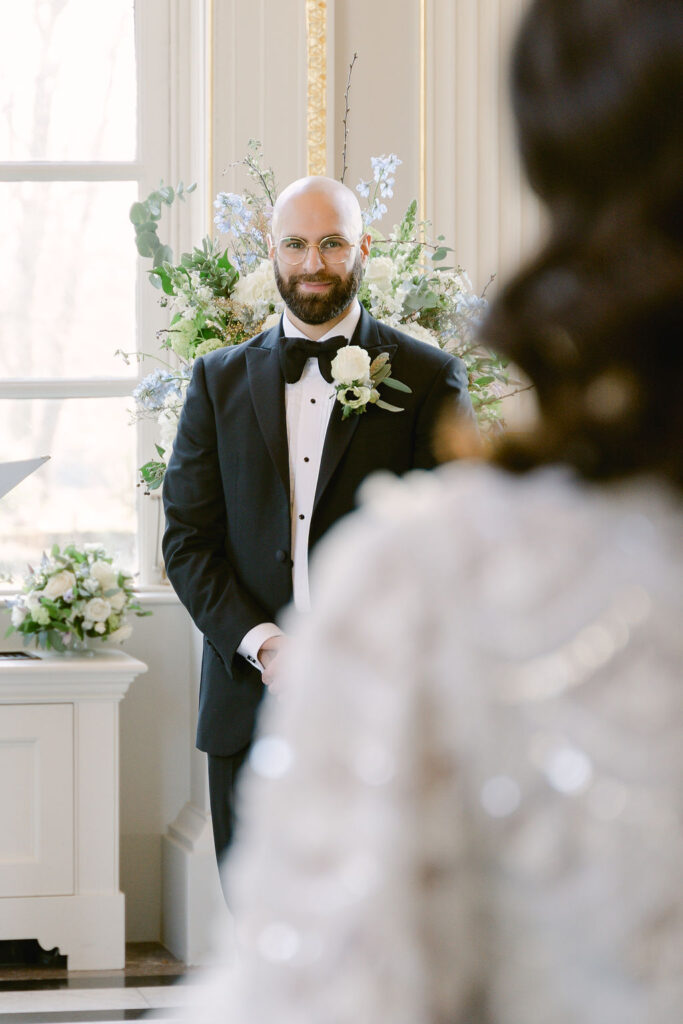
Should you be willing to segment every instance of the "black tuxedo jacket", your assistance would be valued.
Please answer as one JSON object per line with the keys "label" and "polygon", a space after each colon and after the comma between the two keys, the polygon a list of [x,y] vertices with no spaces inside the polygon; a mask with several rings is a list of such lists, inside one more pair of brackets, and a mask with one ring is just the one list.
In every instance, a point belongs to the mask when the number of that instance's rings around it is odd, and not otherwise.
{"label": "black tuxedo jacket", "polygon": [[[165,479],[163,493],[167,524],[162,546],[169,580],[204,636],[197,745],[211,754],[233,754],[249,743],[264,688],[258,671],[236,652],[245,634],[260,622],[273,621],[292,596],[289,476],[284,391],[278,352],[282,329],[281,324],[235,347],[222,348],[196,360]],[[356,490],[367,475],[380,468],[401,474],[413,468],[431,468],[434,464],[431,442],[435,419],[448,398],[462,414],[472,415],[463,362],[384,325],[363,311],[351,343],[366,347],[371,357],[388,351],[394,376],[412,388],[412,395],[384,388],[384,397],[405,410],[396,414],[370,405],[365,413],[342,420],[342,406],[335,401],[325,440],[310,531],[309,551],[338,519],[353,509]]]}

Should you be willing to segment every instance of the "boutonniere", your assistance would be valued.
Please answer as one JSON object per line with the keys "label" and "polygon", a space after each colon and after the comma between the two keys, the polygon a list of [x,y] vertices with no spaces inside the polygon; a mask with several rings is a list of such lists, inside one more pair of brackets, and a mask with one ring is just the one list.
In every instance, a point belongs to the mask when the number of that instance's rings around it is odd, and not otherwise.
{"label": "boutonniere", "polygon": [[400,412],[405,410],[381,400],[378,388],[381,384],[406,393],[412,393],[412,389],[391,376],[391,365],[388,352],[381,353],[372,362],[366,350],[358,346],[346,346],[339,349],[331,364],[332,377],[337,399],[343,407],[343,420],[353,414],[358,415],[366,412],[368,404],[375,404],[380,408],[393,412]]}

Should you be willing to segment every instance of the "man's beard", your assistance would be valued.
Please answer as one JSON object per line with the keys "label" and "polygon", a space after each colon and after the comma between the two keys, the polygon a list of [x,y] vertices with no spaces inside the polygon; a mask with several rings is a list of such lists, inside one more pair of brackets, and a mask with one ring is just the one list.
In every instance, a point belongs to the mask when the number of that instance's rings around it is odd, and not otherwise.
{"label": "man's beard", "polygon": [[[288,280],[282,278],[276,256],[273,261],[274,272],[278,290],[288,309],[302,322],[312,325],[319,325],[334,319],[347,308],[357,293],[362,280],[363,272],[361,255],[358,251],[353,267],[346,277],[328,276],[324,269],[315,274],[302,274],[290,276]],[[326,293],[319,295],[305,295],[298,291],[297,285],[301,282],[329,282],[332,286]]]}

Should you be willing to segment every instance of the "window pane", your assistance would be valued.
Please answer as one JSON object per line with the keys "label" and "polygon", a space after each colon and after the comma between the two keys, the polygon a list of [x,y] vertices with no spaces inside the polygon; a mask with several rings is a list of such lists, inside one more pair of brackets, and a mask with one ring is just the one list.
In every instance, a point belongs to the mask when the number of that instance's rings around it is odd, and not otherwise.
{"label": "window pane", "polygon": [[20,182],[0,184],[0,267],[0,308],[3,312],[0,328],[0,377],[40,377],[135,376],[136,366],[127,367],[114,353],[116,349],[135,350],[135,293],[136,253],[128,209],[138,196],[135,182]]}
{"label": "window pane", "polygon": [[136,159],[136,87],[133,0],[19,0],[0,0],[0,66],[3,70],[0,79],[0,152],[2,160],[66,160],[75,161]]}
{"label": "window pane", "polygon": [[136,535],[136,429],[129,425],[131,399],[22,400],[0,400],[0,437],[2,441],[2,460],[27,458],[38,454],[50,454],[52,459],[0,500],[0,572],[14,572],[18,580],[25,573],[27,563],[35,564],[41,553],[55,542],[102,542],[110,554],[117,554],[123,566],[131,570],[137,566]]}

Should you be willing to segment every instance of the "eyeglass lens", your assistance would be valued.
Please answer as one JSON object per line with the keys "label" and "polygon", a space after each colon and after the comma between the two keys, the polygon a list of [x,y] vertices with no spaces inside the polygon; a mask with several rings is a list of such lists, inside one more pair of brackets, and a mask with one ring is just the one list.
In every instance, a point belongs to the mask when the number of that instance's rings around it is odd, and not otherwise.
{"label": "eyeglass lens", "polygon": [[326,263],[340,263],[346,261],[355,245],[342,236],[329,236],[324,238],[318,243],[308,243],[304,240],[296,237],[285,237],[278,242],[277,249],[279,258],[285,262],[292,264],[298,264],[304,262],[309,247],[318,249],[321,259]]}

